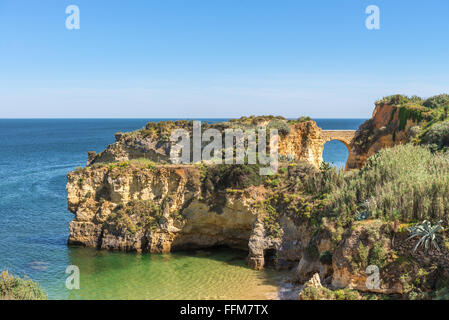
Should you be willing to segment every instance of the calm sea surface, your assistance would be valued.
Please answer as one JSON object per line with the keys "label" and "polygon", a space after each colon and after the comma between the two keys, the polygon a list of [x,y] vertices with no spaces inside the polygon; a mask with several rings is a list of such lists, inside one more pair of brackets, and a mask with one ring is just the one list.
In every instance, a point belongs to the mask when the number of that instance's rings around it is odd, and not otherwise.
{"label": "calm sea surface", "polygon": [[[245,253],[232,250],[182,252],[170,254],[122,254],[67,246],[68,225],[74,216],[67,209],[66,174],[78,166],[85,166],[88,150],[102,151],[109,144],[114,142],[114,133],[120,131],[130,131],[143,127],[149,120],[142,119],[74,120],[0,120],[0,270],[8,269],[16,275],[27,276],[39,282],[51,299],[224,299],[267,298],[274,297],[282,274],[272,270],[254,271],[245,267]],[[323,156],[325,160],[343,167],[347,157],[346,147],[340,142],[332,141],[326,144]],[[356,129],[365,119],[316,119],[322,129]],[[81,289],[69,291],[65,288],[66,268],[69,264],[79,266],[81,273]],[[208,122],[217,122],[223,119],[215,119]]]}

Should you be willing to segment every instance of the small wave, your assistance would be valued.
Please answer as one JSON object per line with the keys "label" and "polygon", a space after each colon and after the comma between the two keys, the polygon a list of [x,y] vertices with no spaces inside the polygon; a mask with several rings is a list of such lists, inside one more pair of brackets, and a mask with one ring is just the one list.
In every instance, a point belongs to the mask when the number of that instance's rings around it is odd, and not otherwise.
{"label": "small wave", "polygon": [[49,263],[42,261],[34,261],[30,263],[29,262],[28,266],[30,269],[38,271],[46,271],[48,269],[49,265]]}

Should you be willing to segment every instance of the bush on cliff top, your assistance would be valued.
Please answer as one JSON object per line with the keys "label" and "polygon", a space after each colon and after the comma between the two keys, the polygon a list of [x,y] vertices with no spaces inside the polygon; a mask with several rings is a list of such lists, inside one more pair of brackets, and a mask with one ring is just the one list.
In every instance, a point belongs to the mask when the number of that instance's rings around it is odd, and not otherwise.
{"label": "bush on cliff top", "polygon": [[392,112],[390,120],[391,121],[398,108],[400,112],[399,116],[401,123],[401,131],[405,126],[403,122],[411,118],[416,121],[426,120],[431,122],[444,120],[448,117],[449,105],[449,94],[441,94],[425,99],[415,96],[410,97],[402,95],[394,95],[382,98],[376,102],[376,105],[389,105],[395,107]]}
{"label": "bush on cliff top", "polygon": [[388,96],[387,96],[377,101],[376,100],[376,105],[383,105],[383,104],[395,106],[401,106],[409,104],[422,104],[424,100],[421,98],[417,96],[411,96],[411,97],[399,94]]}
{"label": "bush on cliff top", "polygon": [[442,107],[449,106],[449,95],[447,94],[441,94],[429,98],[423,102],[423,105],[428,108],[433,109],[441,108]]}
{"label": "bush on cliff top", "polygon": [[428,130],[424,132],[421,138],[421,143],[428,144],[433,151],[440,150],[444,149],[449,147],[449,122],[445,121],[446,122],[442,122],[436,123],[430,126]]}
{"label": "bush on cliff top", "polygon": [[413,222],[427,220],[435,221],[442,219],[445,223],[449,223],[448,209],[446,205],[449,201],[449,154],[432,154],[428,148],[422,146],[400,145],[390,149],[383,149],[369,159],[364,168],[357,173],[346,177],[342,187],[334,189],[328,198],[329,208],[343,220],[350,221],[354,219],[354,215],[361,203],[366,201],[372,217],[390,220],[401,220],[405,222]]}
{"label": "bush on cliff top", "polygon": [[267,127],[267,129],[277,129],[279,134],[282,136],[284,136],[290,133],[291,129],[290,130],[290,126],[285,120],[279,119],[275,119],[270,121]]}
{"label": "bush on cliff top", "polygon": [[47,296],[40,287],[39,284],[31,280],[27,280],[15,277],[7,272],[9,271],[3,271],[0,275],[0,300],[46,300]]}
{"label": "bush on cliff top", "polygon": [[211,192],[220,190],[224,190],[228,188],[239,189],[243,189],[253,185],[261,185],[265,180],[265,176],[259,175],[260,165],[230,165],[222,164],[220,165],[212,166],[208,168],[204,178],[203,183],[205,190]]}
{"label": "bush on cliff top", "polygon": [[[446,121],[449,117],[449,94],[441,94],[425,99],[415,96],[410,97],[402,95],[397,95],[387,96],[375,102],[377,106],[389,105],[393,107],[388,122],[384,127],[378,128],[374,125],[373,119],[368,120],[360,126],[353,141],[353,147],[356,154],[364,154],[381,136],[391,134],[394,142],[398,132],[406,129],[408,120],[413,120],[421,129],[419,135],[411,136],[409,140],[417,144],[430,144],[433,150],[441,150],[449,146],[445,141],[446,134],[441,132],[444,126],[439,123]],[[394,120],[396,115],[398,120]],[[434,126],[434,130],[429,130]],[[435,133],[435,129],[440,132]],[[434,137],[435,134],[439,137]]]}

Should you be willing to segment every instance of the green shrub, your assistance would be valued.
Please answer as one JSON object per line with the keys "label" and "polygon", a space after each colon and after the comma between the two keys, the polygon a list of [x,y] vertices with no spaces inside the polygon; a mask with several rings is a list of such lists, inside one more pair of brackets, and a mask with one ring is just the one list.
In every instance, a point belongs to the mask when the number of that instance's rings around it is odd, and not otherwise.
{"label": "green shrub", "polygon": [[119,231],[124,232],[130,235],[134,235],[138,231],[145,229],[150,229],[152,230],[159,226],[159,222],[162,216],[162,211],[161,207],[151,200],[133,200],[125,204],[118,205],[113,212],[108,216],[107,221],[108,225]]}
{"label": "green shrub", "polygon": [[344,175],[344,171],[332,166],[328,163],[322,161],[319,171],[315,171],[315,173],[308,167],[304,166],[308,171],[309,169],[309,174],[305,176],[303,182],[305,191],[320,197],[329,193],[335,188],[339,186],[343,183],[345,174]]}
{"label": "green shrub", "polygon": [[341,289],[333,291],[325,287],[306,287],[301,291],[300,296],[300,300],[362,300],[363,297],[357,291],[345,288],[346,289]]}
{"label": "green shrub", "polygon": [[331,265],[332,263],[332,253],[329,251],[325,251],[321,253],[320,257],[320,261],[322,264]]}
{"label": "green shrub", "polygon": [[300,295],[300,299],[303,300],[335,300],[335,295],[333,291],[325,287],[318,287],[320,288],[312,287],[306,287],[301,291]]}
{"label": "green shrub", "polygon": [[367,202],[368,209],[374,218],[383,218],[387,220],[395,220],[399,218],[405,222],[410,222],[426,220],[438,220],[442,219],[447,223],[449,222],[446,205],[449,201],[449,154],[432,154],[428,148],[421,146],[415,146],[408,144],[382,150],[370,157],[362,170],[351,175],[346,175],[341,187],[334,187],[327,199],[328,203],[327,210],[333,212],[343,222],[354,221],[354,215],[361,203]]}
{"label": "green shrub", "polygon": [[8,273],[8,271],[3,271],[0,275],[0,300],[46,300],[47,296],[40,287],[39,284],[29,279],[22,279],[14,276]]}
{"label": "green shrub", "polygon": [[429,98],[423,102],[423,105],[428,108],[433,109],[441,108],[442,107],[449,106],[449,95],[447,94],[441,94]]}
{"label": "green shrub", "polygon": [[312,118],[308,116],[302,116],[298,118],[297,121],[298,122],[303,122],[312,121]]}
{"label": "green shrub", "polygon": [[384,245],[380,243],[375,243],[370,253],[370,259],[369,263],[372,265],[375,265],[379,267],[379,268],[383,268],[387,263],[388,257],[388,249],[386,249]]}
{"label": "green shrub", "polygon": [[261,185],[265,180],[265,176],[260,175],[260,165],[233,165],[221,164],[219,165],[208,167],[204,177],[203,184],[206,191],[211,192],[220,190],[224,190],[228,188],[237,189],[241,189],[246,188],[252,185]]}
{"label": "green shrub", "polygon": [[421,122],[422,118],[421,110],[415,108],[407,107],[400,107],[398,116],[399,120],[399,125],[398,129],[400,130],[404,130],[409,119],[413,120],[418,123]]}
{"label": "green shrub", "polygon": [[413,141],[413,139],[418,137],[420,135],[421,131],[421,127],[419,126],[413,126],[409,128],[408,135],[408,142]]}
{"label": "green shrub", "polygon": [[358,291],[345,288],[346,289],[341,289],[337,290],[334,292],[335,296],[335,300],[362,300],[362,297]]}
{"label": "green shrub", "polygon": [[433,150],[440,150],[449,147],[449,122],[443,122],[439,123],[435,123],[423,134],[422,138],[422,142],[431,146]]}
{"label": "green shrub", "polygon": [[[412,99],[404,95],[397,94],[395,95],[387,96],[376,102],[376,104],[380,104],[383,105],[383,104],[395,106],[399,106],[404,105],[413,101]],[[416,97],[413,97],[413,99],[416,99]]]}
{"label": "green shrub", "polygon": [[267,127],[267,129],[277,129],[279,134],[282,136],[284,136],[290,133],[290,129],[291,130],[289,125],[285,120],[279,119],[274,119],[270,121]]}
{"label": "green shrub", "polygon": [[320,258],[320,254],[318,249],[315,243],[311,242],[310,242],[306,248],[305,251],[305,255],[308,260],[313,261],[318,260],[316,259]]}
{"label": "green shrub", "polygon": [[263,221],[265,230],[267,236],[274,238],[276,238],[280,236],[280,232],[279,215],[277,211],[272,205],[268,204],[265,207],[266,215]]}

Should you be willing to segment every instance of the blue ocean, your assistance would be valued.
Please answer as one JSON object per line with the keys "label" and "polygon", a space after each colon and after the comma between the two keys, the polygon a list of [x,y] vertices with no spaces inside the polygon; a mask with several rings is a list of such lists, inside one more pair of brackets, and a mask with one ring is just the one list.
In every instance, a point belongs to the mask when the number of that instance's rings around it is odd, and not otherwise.
{"label": "blue ocean", "polygon": [[[175,253],[166,255],[142,255],[107,252],[67,246],[68,226],[74,215],[67,210],[66,174],[77,167],[86,165],[87,151],[92,150],[99,152],[114,141],[114,132],[138,130],[149,121],[158,121],[158,119],[110,119],[0,120],[0,271],[6,269],[16,275],[28,277],[39,282],[51,299],[224,299],[268,297],[273,294],[280,274],[271,270],[259,272],[247,269],[244,262],[245,254],[232,251]],[[331,141],[324,146],[323,159],[341,168],[345,163],[349,152],[341,142]],[[356,129],[366,119],[315,119],[322,129]],[[79,266],[81,273],[81,290],[69,290],[65,288],[66,268],[69,264]],[[225,119],[201,119],[210,122],[219,122]]]}

